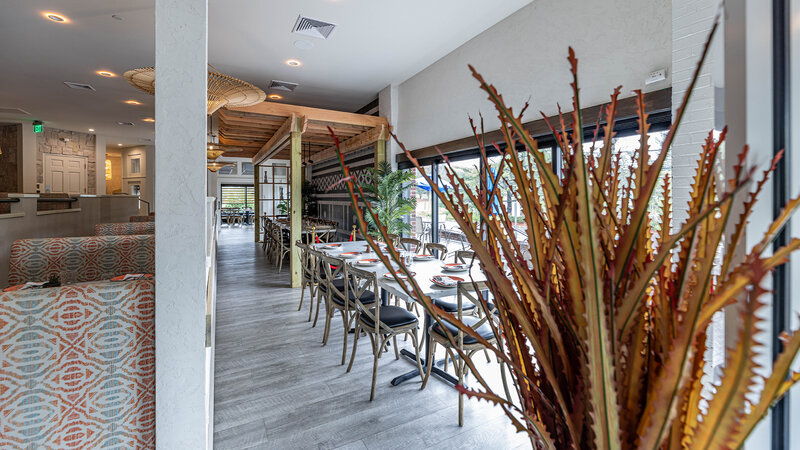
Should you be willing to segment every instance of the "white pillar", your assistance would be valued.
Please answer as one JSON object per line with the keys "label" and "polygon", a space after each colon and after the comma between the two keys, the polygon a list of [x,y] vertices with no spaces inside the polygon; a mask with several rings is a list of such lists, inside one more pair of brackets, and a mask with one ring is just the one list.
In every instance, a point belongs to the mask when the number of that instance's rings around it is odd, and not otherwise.
{"label": "white pillar", "polygon": [[155,0],[156,130],[156,161],[155,196],[159,209],[156,215],[156,440],[158,448],[169,449],[186,448],[199,449],[208,447],[210,428],[206,415],[207,400],[205,336],[206,332],[205,213],[206,171],[205,157],[207,68],[207,0]]}
{"label": "white pillar", "polygon": [[[725,118],[730,130],[725,150],[726,164],[729,169],[736,162],[736,158],[745,144],[750,144],[748,165],[759,167],[755,177],[759,178],[772,158],[772,2],[768,0],[730,0],[726,2],[724,44],[727,57],[725,61]],[[772,186],[770,181],[760,195],[749,222],[742,250],[749,250],[761,237],[772,220]],[[771,449],[771,416],[768,415],[754,431],[743,447],[748,450]],[[758,337],[765,349],[755,358],[763,367],[771,368],[771,311],[762,310],[760,316],[767,318],[762,324]],[[726,342],[732,346],[737,337],[740,320],[737,309],[729,306],[726,310]],[[771,288],[771,277],[767,277],[761,286],[767,289]],[[771,296],[765,295],[762,299],[771,303]],[[786,443],[786,448],[796,448]],[[738,218],[738,212],[733,213]]]}

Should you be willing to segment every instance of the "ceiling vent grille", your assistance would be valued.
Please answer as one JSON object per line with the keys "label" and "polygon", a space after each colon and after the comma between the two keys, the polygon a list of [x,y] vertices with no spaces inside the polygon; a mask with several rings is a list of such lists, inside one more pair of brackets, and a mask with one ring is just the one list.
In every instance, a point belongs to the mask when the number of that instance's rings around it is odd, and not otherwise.
{"label": "ceiling vent grille", "polygon": [[19,108],[5,107],[0,107],[0,114],[26,115],[30,115],[30,113],[26,111]]}
{"label": "ceiling vent grille", "polygon": [[134,123],[130,122],[124,122],[120,121],[119,120],[118,125],[123,126],[134,126]]}
{"label": "ceiling vent grille", "polygon": [[269,85],[267,89],[274,90],[279,90],[283,91],[292,92],[298,87],[297,83],[282,81],[276,80],[272,80]]}
{"label": "ceiling vent grille", "polygon": [[95,88],[88,84],[79,83],[71,82],[64,82],[64,84],[70,88],[74,89],[90,91],[95,91]]}
{"label": "ceiling vent grille", "polygon": [[292,30],[293,33],[299,34],[321,39],[328,39],[331,34],[336,27],[336,25],[334,24],[302,16],[299,16]]}

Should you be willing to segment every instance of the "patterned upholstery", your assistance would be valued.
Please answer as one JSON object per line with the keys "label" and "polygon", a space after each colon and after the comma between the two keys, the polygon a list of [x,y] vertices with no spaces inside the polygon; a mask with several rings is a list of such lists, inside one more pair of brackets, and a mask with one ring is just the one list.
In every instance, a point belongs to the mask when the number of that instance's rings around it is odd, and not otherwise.
{"label": "patterned upholstery", "polygon": [[101,223],[95,225],[95,235],[129,235],[154,234],[154,222],[122,222],[120,223]]}
{"label": "patterned upholstery", "polygon": [[148,216],[130,216],[129,221],[132,222],[154,222],[154,217],[155,216],[152,215]]}
{"label": "patterned upholstery", "polygon": [[9,269],[9,286],[32,281],[46,281],[53,275],[69,274],[72,282],[95,281],[132,273],[155,273],[154,235],[131,235],[129,236],[103,236],[56,238],[27,239],[15,241],[12,245]]}
{"label": "patterned upholstery", "polygon": [[123,282],[93,282],[61,287],[0,293],[0,400],[0,448],[39,448],[62,449],[93,448],[155,448],[155,407],[154,280]]}

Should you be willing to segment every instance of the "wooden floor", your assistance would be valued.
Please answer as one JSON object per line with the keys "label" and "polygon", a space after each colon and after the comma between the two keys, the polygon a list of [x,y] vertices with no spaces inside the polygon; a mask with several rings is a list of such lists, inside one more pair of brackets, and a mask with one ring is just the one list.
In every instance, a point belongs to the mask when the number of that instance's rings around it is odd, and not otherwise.
{"label": "wooden floor", "polygon": [[[222,228],[218,246],[218,287],[217,298],[214,444],[217,449],[394,449],[453,448],[509,449],[530,447],[525,435],[516,434],[501,411],[485,402],[467,400],[465,406],[465,427],[457,426],[457,393],[453,388],[434,378],[420,391],[421,380],[415,379],[396,387],[390,385],[390,379],[412,369],[412,364],[403,359],[395,361],[393,352],[383,354],[379,364],[376,400],[368,402],[373,357],[367,340],[361,340],[353,370],[348,375],[340,364],[343,334],[341,320],[334,319],[328,346],[321,345],[323,327],[310,328],[306,306],[298,313],[300,290],[288,288],[288,269],[279,274],[266,260],[259,245],[253,243],[252,228]],[[411,349],[410,341],[399,345]]]}

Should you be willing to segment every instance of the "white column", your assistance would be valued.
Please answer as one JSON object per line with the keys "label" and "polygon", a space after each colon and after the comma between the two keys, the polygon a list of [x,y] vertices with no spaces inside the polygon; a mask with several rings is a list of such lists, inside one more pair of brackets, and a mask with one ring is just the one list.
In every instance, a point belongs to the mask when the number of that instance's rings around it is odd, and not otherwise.
{"label": "white column", "polygon": [[[724,37],[725,52],[727,56],[725,64],[725,118],[730,130],[725,150],[726,164],[729,169],[745,144],[750,144],[748,165],[759,167],[755,177],[759,177],[772,158],[772,11],[771,0],[728,0],[725,14],[726,30]],[[763,190],[751,216],[742,250],[749,250],[762,236],[767,227],[772,221],[772,187],[770,182]],[[771,449],[771,418],[769,414],[753,432],[743,448],[749,450]],[[763,367],[771,368],[771,311],[763,310],[760,315],[766,318],[758,335],[764,350],[756,358]],[[730,346],[735,342],[740,321],[737,309],[729,306],[726,310],[726,341]],[[767,277],[761,286],[770,289],[771,277]],[[764,300],[771,302],[770,296],[764,296]]]}
{"label": "white column", "polygon": [[156,130],[156,160],[155,196],[159,209],[156,216],[156,441],[158,448],[169,449],[188,448],[199,449],[208,447],[209,424],[206,420],[207,401],[205,336],[206,332],[205,213],[206,173],[205,160],[207,65],[207,0],[155,0]]}

